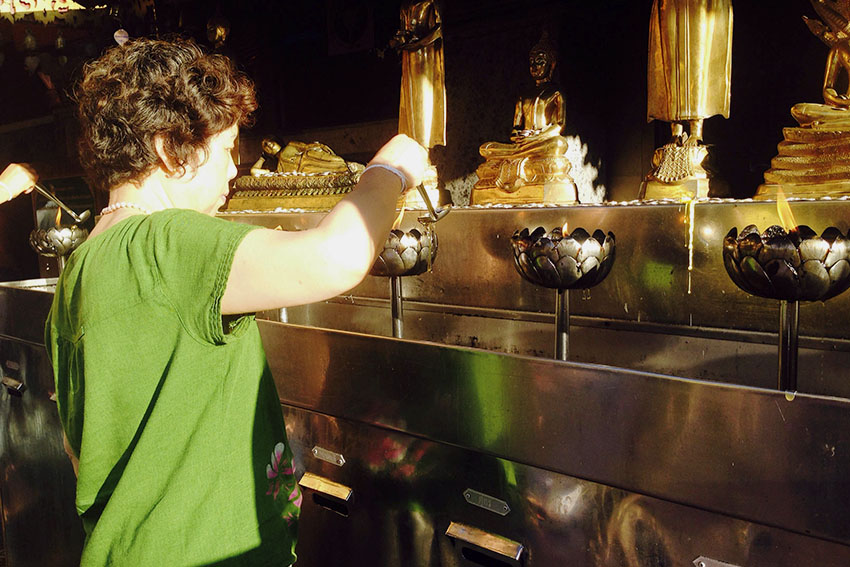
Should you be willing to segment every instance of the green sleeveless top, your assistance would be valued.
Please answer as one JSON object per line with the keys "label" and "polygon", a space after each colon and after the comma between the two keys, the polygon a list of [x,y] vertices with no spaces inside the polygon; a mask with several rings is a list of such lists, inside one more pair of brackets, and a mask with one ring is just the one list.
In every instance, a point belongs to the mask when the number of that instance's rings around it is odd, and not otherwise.
{"label": "green sleeveless top", "polygon": [[301,501],[279,403],[254,316],[223,318],[219,309],[236,248],[253,227],[210,217],[193,211],[172,209],[125,219],[79,247],[68,260],[58,282],[46,329],[46,343],[54,370],[58,408],[63,428],[79,461],[76,505],[87,535],[81,566],[196,566],[200,565],[287,566],[294,562],[297,519]]}

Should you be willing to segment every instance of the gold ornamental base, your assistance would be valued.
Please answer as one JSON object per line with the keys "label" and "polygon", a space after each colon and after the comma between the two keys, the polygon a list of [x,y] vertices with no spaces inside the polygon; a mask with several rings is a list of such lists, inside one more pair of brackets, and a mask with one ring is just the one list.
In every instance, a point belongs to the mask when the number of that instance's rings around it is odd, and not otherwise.
{"label": "gold ornamental base", "polygon": [[475,187],[470,195],[470,205],[501,204],[519,205],[532,204],[573,204],[578,202],[576,189],[574,184],[570,182],[552,182],[544,184],[524,185],[515,191],[508,193],[494,186],[490,187]]}
{"label": "gold ornamental base", "polygon": [[768,183],[760,185],[753,200],[777,200],[780,193],[785,197],[792,197],[804,199],[815,199],[827,197],[832,198],[837,198],[850,196],[850,181],[830,181],[830,182],[797,184],[799,183],[784,183],[778,184],[772,183]]}
{"label": "gold ornamental base", "polygon": [[809,127],[783,128],[784,139],[778,146],[778,155],[771,160],[771,168],[764,173],[765,184],[759,188],[757,198],[770,193],[772,188],[780,187],[786,195],[799,197],[843,196],[848,194],[847,184],[850,179],[850,131],[840,129],[830,130],[827,124],[818,129]]}
{"label": "gold ornamental base", "polygon": [[644,200],[650,200],[673,199],[684,201],[699,198],[705,198],[709,196],[710,182],[709,178],[692,178],[670,183],[666,183],[655,180],[646,180],[641,183],[639,194],[639,199]]}
{"label": "gold ornamental base", "polygon": [[474,186],[470,196],[470,205],[497,204],[572,204],[578,202],[576,186],[569,174],[571,164],[563,154],[550,156],[532,156],[504,158],[489,158],[475,170],[479,179]]}

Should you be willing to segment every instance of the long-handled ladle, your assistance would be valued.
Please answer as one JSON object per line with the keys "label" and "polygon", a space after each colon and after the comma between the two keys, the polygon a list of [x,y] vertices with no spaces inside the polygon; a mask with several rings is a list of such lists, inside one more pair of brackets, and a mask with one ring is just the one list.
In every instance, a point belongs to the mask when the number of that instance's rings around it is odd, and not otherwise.
{"label": "long-handled ladle", "polygon": [[35,190],[50,200],[54,202],[62,209],[66,212],[78,223],[82,223],[91,216],[91,212],[88,210],[84,210],[82,214],[78,215],[55,196],[42,186],[37,183],[33,186]]}

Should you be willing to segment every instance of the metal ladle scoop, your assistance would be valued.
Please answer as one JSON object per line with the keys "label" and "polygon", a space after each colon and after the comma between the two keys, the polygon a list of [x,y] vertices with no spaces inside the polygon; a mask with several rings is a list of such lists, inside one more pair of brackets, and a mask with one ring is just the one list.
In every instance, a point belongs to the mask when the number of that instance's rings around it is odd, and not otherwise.
{"label": "metal ladle scoop", "polygon": [[423,216],[418,218],[419,222],[426,223],[435,223],[441,219],[449,213],[450,208],[435,208],[423,184],[419,184],[417,189],[428,210],[430,216]]}
{"label": "metal ladle scoop", "polygon": [[60,208],[66,212],[78,223],[82,223],[91,216],[91,212],[88,210],[84,210],[82,214],[78,215],[66,205],[59,200],[59,199],[38,183],[33,186],[35,190],[50,200],[56,203]]}

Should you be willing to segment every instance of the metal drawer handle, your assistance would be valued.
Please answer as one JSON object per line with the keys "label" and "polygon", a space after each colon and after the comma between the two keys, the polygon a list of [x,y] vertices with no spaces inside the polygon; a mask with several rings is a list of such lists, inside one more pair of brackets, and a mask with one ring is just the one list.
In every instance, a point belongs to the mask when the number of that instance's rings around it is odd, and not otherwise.
{"label": "metal drawer handle", "polygon": [[27,388],[25,384],[17,380],[7,376],[3,376],[1,381],[4,387],[5,386],[9,394],[11,395],[20,397]]}
{"label": "metal drawer handle", "polygon": [[306,471],[299,481],[299,485],[306,489],[314,490],[313,501],[318,505],[345,517],[349,516],[348,506],[353,494],[353,490],[349,487],[320,476]]}
{"label": "metal drawer handle", "polygon": [[515,567],[521,566],[525,548],[522,544],[501,536],[489,533],[474,527],[462,524],[451,522],[445,535],[455,540],[460,544],[459,555],[473,564],[486,565],[502,564]]}

